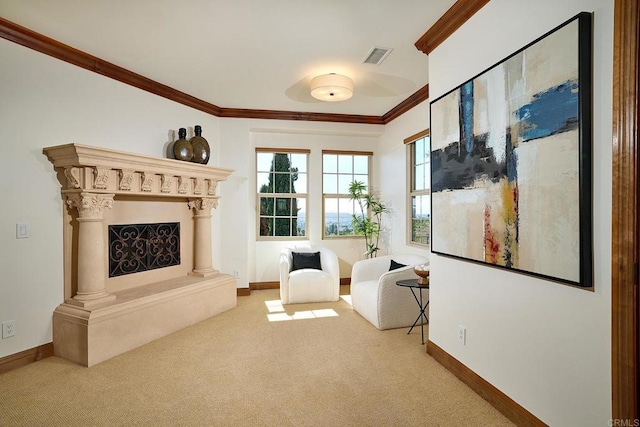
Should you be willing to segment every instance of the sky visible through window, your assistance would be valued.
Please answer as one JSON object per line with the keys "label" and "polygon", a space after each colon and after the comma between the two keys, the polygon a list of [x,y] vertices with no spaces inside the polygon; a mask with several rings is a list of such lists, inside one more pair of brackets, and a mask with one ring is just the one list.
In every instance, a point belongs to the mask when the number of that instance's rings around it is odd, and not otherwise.
{"label": "sky visible through window", "polygon": [[360,181],[368,187],[369,183],[369,155],[329,153],[323,153],[323,192],[324,214],[324,236],[338,236],[353,235],[352,217],[356,210],[355,201],[349,199],[349,186],[354,181]]}

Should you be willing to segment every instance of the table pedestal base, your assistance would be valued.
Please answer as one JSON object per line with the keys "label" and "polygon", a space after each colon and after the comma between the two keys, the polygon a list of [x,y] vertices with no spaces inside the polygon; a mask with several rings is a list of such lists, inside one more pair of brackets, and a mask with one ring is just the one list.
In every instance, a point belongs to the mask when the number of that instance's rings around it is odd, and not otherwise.
{"label": "table pedestal base", "polygon": [[[425,321],[428,325],[429,320],[426,315],[425,311],[429,304],[429,300],[427,299],[426,303],[423,304],[422,290],[429,290],[428,282],[426,285],[418,284],[418,279],[411,279],[409,280],[400,280],[396,282],[396,285],[410,288],[415,300],[418,305],[420,309],[420,313],[407,333],[409,335],[420,320],[422,343],[423,346],[425,344],[424,333],[424,327]],[[420,296],[416,295],[415,289],[419,289],[419,295]]]}

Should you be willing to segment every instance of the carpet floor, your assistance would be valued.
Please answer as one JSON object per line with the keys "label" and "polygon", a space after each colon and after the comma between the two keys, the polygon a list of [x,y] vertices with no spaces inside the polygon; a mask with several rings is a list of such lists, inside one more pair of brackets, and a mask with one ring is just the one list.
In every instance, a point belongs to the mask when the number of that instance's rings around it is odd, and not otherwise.
{"label": "carpet floor", "polygon": [[[406,328],[384,331],[378,330],[351,309],[348,294],[337,302],[280,306],[278,290],[260,290],[239,298],[236,308],[87,369],[58,357],[51,357],[0,375],[0,426],[445,426],[509,426],[514,425],[426,353],[417,327],[409,336]],[[341,290],[348,293],[348,285]]]}

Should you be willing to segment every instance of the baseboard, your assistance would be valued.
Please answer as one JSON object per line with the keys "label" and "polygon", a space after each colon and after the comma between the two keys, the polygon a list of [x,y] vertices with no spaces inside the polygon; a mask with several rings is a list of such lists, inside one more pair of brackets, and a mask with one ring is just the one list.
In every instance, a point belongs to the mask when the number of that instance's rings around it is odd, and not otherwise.
{"label": "baseboard", "polygon": [[[269,282],[249,282],[249,289],[252,290],[276,289],[280,288],[279,281],[273,281]],[[350,278],[340,278],[340,285],[350,285]]]}
{"label": "baseboard", "polygon": [[275,289],[279,289],[279,281],[275,281],[273,282],[250,282],[249,285],[249,289],[252,290],[256,290]]}
{"label": "baseboard", "polygon": [[427,353],[431,356],[438,362],[455,375],[475,392],[483,398],[510,420],[519,426],[545,426],[547,425],[498,389],[431,341],[427,341]]}
{"label": "baseboard", "polygon": [[54,355],[53,342],[44,344],[34,348],[0,358],[0,374],[22,367],[34,362],[50,357]]}
{"label": "baseboard", "polygon": [[251,289],[249,288],[237,288],[237,296],[249,296],[251,292]]}

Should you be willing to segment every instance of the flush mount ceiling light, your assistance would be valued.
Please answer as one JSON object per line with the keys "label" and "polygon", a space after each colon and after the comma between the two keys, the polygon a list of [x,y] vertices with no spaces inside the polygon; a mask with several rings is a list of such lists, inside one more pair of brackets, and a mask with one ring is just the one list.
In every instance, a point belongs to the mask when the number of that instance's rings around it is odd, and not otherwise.
{"label": "flush mount ceiling light", "polygon": [[353,81],[348,77],[333,73],[330,74],[321,75],[312,79],[311,84],[311,95],[318,100],[331,102],[348,100],[353,94]]}

